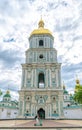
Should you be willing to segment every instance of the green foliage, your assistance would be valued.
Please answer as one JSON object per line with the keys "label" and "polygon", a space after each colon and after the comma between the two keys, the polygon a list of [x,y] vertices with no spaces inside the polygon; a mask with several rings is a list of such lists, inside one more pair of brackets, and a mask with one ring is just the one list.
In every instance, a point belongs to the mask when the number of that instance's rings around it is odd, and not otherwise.
{"label": "green foliage", "polygon": [[2,95],[2,91],[0,89],[0,97]]}
{"label": "green foliage", "polygon": [[80,85],[78,90],[79,91],[75,92],[74,97],[74,99],[77,103],[82,104],[82,85]]}

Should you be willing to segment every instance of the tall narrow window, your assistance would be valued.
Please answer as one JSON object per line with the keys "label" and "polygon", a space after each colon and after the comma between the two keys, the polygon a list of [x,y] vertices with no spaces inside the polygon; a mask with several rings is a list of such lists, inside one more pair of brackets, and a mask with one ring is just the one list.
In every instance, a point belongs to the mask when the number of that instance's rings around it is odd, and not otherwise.
{"label": "tall narrow window", "polygon": [[38,88],[44,88],[44,74],[43,73],[39,73],[38,78]]}
{"label": "tall narrow window", "polygon": [[43,40],[40,40],[39,42],[39,46],[43,46]]}

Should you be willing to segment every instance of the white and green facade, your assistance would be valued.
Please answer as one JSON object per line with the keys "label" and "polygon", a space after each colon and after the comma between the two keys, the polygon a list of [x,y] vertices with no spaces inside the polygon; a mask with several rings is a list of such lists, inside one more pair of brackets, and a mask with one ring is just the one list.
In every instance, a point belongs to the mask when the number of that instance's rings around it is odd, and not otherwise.
{"label": "white and green facade", "polygon": [[0,101],[0,119],[11,119],[19,117],[18,116],[18,112],[19,110],[18,105],[18,101],[15,100],[14,102],[11,98],[10,92],[8,90],[5,95],[4,93],[3,99]]}
{"label": "white and green facade", "polygon": [[57,51],[54,47],[53,49],[54,40],[53,36],[49,30],[44,28],[44,22],[41,20],[39,23],[39,28],[33,31],[30,36],[29,39],[29,48],[25,53],[26,55],[26,59],[24,64],[22,64],[22,76],[21,89],[19,92],[19,117],[24,117],[26,114],[28,118],[34,118],[37,113],[38,113],[40,117],[45,118],[51,118],[49,119],[60,117],[58,118],[62,118],[63,116],[63,89],[61,85],[61,63],[58,63],[57,58]]}

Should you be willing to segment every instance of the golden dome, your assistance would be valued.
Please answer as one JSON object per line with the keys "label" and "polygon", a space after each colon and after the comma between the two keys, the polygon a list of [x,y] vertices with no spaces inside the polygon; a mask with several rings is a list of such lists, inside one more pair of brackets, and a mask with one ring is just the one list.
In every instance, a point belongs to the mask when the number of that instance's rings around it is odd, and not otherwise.
{"label": "golden dome", "polygon": [[77,93],[80,88],[80,82],[78,78],[76,80],[75,91],[75,93],[76,91]]}
{"label": "golden dome", "polygon": [[6,94],[10,94],[10,91],[8,90],[7,89]]}
{"label": "golden dome", "polygon": [[11,91],[7,90],[5,96],[4,94],[4,98],[10,98],[11,97],[10,92]]}
{"label": "golden dome", "polygon": [[80,85],[80,81],[78,77],[78,75],[76,75],[76,85]]}
{"label": "golden dome", "polygon": [[44,28],[44,23],[42,19],[41,19],[38,24],[38,29],[34,29],[30,35],[30,37],[33,35],[38,35],[39,33],[39,35],[43,34],[47,34],[52,36],[53,37],[52,33],[47,29]]}
{"label": "golden dome", "polygon": [[78,84],[79,86],[80,82],[79,79],[76,79],[76,84]]}

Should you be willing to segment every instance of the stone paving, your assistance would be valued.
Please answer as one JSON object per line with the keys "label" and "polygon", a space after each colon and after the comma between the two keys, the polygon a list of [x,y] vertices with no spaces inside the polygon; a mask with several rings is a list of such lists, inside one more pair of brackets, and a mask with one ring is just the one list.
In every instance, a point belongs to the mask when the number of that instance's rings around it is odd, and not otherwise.
{"label": "stone paving", "polygon": [[78,127],[76,128],[82,127],[82,121],[78,122],[79,121],[75,121],[69,120],[70,121],[66,120],[68,121],[62,120],[43,120],[42,122],[42,126],[35,126],[33,125],[37,122],[33,120],[31,121],[17,125],[15,126],[17,127],[21,126],[19,127],[39,127],[52,128],[50,127],[58,128],[65,127],[66,128],[67,127],[69,128],[74,127]]}
{"label": "stone paving", "polygon": [[[29,127],[30,130],[33,129],[38,130],[39,129],[40,130],[41,127],[41,129],[45,129],[48,128],[46,129],[56,128],[81,128],[81,130],[82,130],[82,120],[43,120],[42,122],[42,126],[35,126],[33,125],[37,122],[34,120],[1,120],[0,123],[0,130],[1,130],[2,127],[7,128],[7,127],[12,128],[10,127],[15,128],[17,129],[15,130],[19,130],[17,128],[23,129],[23,130],[27,128],[28,129]],[[55,130],[57,129],[53,129]],[[78,130],[80,129],[76,129]]]}

